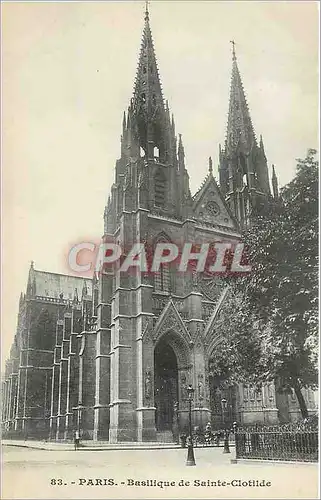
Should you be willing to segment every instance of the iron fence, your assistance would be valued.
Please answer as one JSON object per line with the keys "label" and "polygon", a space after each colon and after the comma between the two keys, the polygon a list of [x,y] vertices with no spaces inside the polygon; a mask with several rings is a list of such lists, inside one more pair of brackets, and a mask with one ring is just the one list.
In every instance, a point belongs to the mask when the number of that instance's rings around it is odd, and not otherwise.
{"label": "iron fence", "polygon": [[[212,431],[208,432],[194,429],[192,437],[194,447],[217,447],[224,446],[225,430],[220,430]],[[175,440],[183,447],[186,447],[187,433],[181,433],[179,436],[179,440]],[[234,443],[234,435],[233,431],[228,431],[229,443],[233,445]]]}
{"label": "iron fence", "polygon": [[277,429],[238,429],[235,435],[236,458],[268,460],[297,461],[318,461],[318,431],[315,429],[292,429],[288,430],[282,429],[275,430]]}

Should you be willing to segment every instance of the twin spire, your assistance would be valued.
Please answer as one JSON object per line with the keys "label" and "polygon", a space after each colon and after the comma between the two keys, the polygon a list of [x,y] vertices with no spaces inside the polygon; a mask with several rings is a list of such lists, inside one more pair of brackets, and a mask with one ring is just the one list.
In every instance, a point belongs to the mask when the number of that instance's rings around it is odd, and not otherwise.
{"label": "twin spire", "polygon": [[235,49],[235,42],[231,40],[232,48],[232,72],[230,92],[230,97],[227,128],[226,146],[229,151],[239,148],[245,152],[250,152],[253,146],[256,145],[256,139],[243,86],[240,74],[238,67]]}
{"label": "twin spire", "polygon": [[[153,142],[158,147],[168,141],[165,137],[167,132],[160,132],[166,122],[166,128],[170,134],[175,136],[175,128],[174,123],[171,124],[168,105],[165,106],[162,91],[150,25],[148,3],[146,2],[143,32],[138,65],[135,80],[133,97],[130,108],[131,116],[135,115],[137,119],[137,124],[141,134],[146,135],[144,147],[146,151],[149,143]],[[232,40],[232,70],[226,141],[224,151],[229,155],[237,153],[249,154],[252,150],[258,146],[238,66],[234,40]],[[260,144],[262,155],[266,161],[262,138]],[[210,162],[209,171],[213,172],[212,162]],[[123,129],[126,121],[124,116]],[[171,144],[174,139],[169,139]],[[158,136],[162,133],[163,137]],[[142,133],[146,130],[146,134]]]}

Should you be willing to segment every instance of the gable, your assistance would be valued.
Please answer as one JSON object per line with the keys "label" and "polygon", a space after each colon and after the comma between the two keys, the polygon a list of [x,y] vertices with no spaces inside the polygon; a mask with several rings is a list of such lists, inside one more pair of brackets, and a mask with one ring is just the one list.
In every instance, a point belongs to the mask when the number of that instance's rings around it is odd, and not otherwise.
{"label": "gable", "polygon": [[194,197],[193,210],[194,216],[201,221],[208,223],[216,224],[235,229],[238,227],[237,223],[225,201],[213,176],[209,175],[199,192]]}
{"label": "gable", "polygon": [[182,338],[186,341],[191,341],[191,336],[184,323],[172,300],[170,298],[169,301],[163,310],[156,323],[154,329],[153,338],[156,343],[162,335],[168,331],[172,330],[181,335]]}

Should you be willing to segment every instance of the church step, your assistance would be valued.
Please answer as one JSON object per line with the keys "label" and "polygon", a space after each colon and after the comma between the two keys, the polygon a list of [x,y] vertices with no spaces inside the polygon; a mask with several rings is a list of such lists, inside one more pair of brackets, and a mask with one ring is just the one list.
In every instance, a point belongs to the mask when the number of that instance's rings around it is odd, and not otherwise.
{"label": "church step", "polygon": [[174,442],[173,435],[172,431],[168,430],[164,430],[166,431],[157,431],[156,436],[157,442],[162,443],[172,443]]}

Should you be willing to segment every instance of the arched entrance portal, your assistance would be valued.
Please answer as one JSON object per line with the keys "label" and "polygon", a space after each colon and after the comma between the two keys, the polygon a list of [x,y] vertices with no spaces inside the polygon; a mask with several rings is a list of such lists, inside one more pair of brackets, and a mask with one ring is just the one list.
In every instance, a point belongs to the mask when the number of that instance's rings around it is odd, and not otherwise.
{"label": "arched entrance portal", "polygon": [[158,431],[170,430],[172,429],[174,413],[174,405],[178,400],[178,370],[177,359],[174,351],[170,345],[164,340],[158,343],[154,352],[154,367],[155,379],[154,383],[155,393],[154,397],[156,412],[155,424]]}

